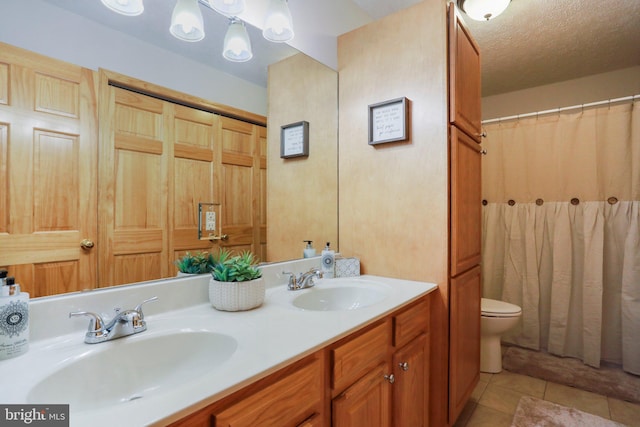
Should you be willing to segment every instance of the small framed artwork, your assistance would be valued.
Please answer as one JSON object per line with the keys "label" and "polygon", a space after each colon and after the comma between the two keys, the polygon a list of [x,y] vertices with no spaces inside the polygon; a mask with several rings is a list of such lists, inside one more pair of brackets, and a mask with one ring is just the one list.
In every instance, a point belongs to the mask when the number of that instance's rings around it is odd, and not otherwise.
{"label": "small framed artwork", "polygon": [[309,154],[309,124],[307,120],[287,125],[281,127],[281,149],[280,158],[290,158],[308,156]]}
{"label": "small framed artwork", "polygon": [[393,142],[409,140],[410,119],[409,114],[409,100],[405,97],[403,97],[379,103],[369,105],[369,145]]}

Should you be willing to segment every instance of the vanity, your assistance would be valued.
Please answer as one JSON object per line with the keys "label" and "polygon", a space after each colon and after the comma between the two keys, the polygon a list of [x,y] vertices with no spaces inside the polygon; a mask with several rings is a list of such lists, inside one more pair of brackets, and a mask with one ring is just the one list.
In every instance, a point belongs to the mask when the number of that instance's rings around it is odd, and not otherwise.
{"label": "vanity", "polygon": [[[372,419],[368,425],[390,425],[392,417],[398,425],[416,425],[413,416],[425,421],[428,414],[428,381],[430,292],[437,288],[435,284],[371,276],[320,280],[314,287],[297,291],[286,290],[287,276],[281,271],[303,272],[314,259],[272,264],[262,267],[267,287],[264,305],[246,312],[223,312],[213,309],[208,300],[209,275],[193,276],[34,300],[31,304],[31,343],[26,355],[0,362],[0,378],[12,387],[1,387],[0,399],[3,403],[70,404],[70,426],[132,425],[216,426],[297,425],[307,426],[350,425],[350,419]],[[127,310],[154,296],[158,299],[143,305],[147,331],[95,345],[83,342],[89,319],[82,317],[69,318],[69,312],[90,311],[112,318],[114,306]],[[329,302],[329,311],[317,304],[318,297]]]}

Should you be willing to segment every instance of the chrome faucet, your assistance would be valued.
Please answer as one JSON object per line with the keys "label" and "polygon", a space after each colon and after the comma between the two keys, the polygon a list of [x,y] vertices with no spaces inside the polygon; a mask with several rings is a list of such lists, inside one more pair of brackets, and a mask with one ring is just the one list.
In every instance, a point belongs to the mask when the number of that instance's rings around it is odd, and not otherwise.
{"label": "chrome faucet", "polygon": [[298,290],[308,288],[314,286],[317,280],[323,277],[322,271],[318,268],[313,268],[305,273],[301,273],[297,278],[294,273],[288,272],[283,272],[283,274],[289,274],[289,281],[287,286],[288,290]]}
{"label": "chrome faucet", "polygon": [[87,316],[91,317],[84,341],[89,344],[99,343],[142,332],[146,330],[146,323],[142,309],[143,304],[157,300],[157,295],[142,302],[132,309],[122,311],[118,308],[115,309],[115,317],[106,324],[101,316],[95,313],[84,311],[70,312],[68,317],[83,316]]}

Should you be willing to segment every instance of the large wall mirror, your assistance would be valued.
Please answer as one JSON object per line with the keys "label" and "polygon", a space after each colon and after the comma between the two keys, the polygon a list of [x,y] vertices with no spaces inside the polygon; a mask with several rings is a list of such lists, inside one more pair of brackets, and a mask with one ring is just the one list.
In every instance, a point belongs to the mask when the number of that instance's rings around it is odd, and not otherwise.
{"label": "large wall mirror", "polygon": [[[20,180],[9,163],[0,161],[3,185],[12,186],[25,194],[46,193],[46,204],[34,206],[34,198],[24,200],[22,208],[0,202],[0,243],[0,267],[7,267],[34,297],[101,287],[106,283],[131,283],[132,270],[146,268],[163,277],[174,277],[177,271],[166,265],[161,267],[139,247],[153,247],[154,233],[121,232],[118,240],[102,227],[109,216],[124,228],[169,217],[174,224],[180,223],[180,214],[189,218],[196,214],[198,202],[218,202],[227,221],[240,218],[229,232],[228,246],[256,251],[264,261],[271,262],[302,257],[303,240],[313,240],[318,253],[328,240],[338,250],[337,219],[337,73],[311,58],[288,47],[268,70],[263,59],[252,63],[226,65],[223,71],[185,57],[120,32],[106,21],[122,18],[88,16],[87,3],[92,3],[104,15],[111,13],[98,2],[82,2],[82,11],[73,11],[78,3],[58,0],[35,0],[28,5],[18,2],[3,11],[0,41],[59,61],[54,64],[56,79],[49,79],[35,64],[33,78],[44,89],[54,91],[71,106],[80,110],[91,108],[85,97],[67,84],[78,77],[79,87],[92,93],[97,101],[94,124],[99,138],[84,142],[68,117],[52,124],[42,120],[30,131],[38,145],[38,161],[31,164],[37,178]],[[257,158],[253,172],[245,175],[235,163],[226,168],[203,167],[202,150],[187,145],[171,147],[177,159],[163,164],[155,154],[144,158],[144,150],[135,148],[126,156],[114,157],[104,143],[114,144],[114,135],[121,130],[110,121],[116,116],[132,125],[128,133],[146,132],[151,128],[167,134],[167,126],[159,119],[173,113],[173,134],[178,139],[198,138],[207,123],[217,126],[214,140],[224,144],[230,155],[214,147],[212,158],[227,156],[241,163],[252,156]],[[61,246],[48,239],[46,227],[31,231],[31,240],[12,234],[9,217],[22,210],[41,224],[55,217],[56,196],[67,205],[82,207],[73,213],[79,222],[95,214],[96,234],[85,236],[68,231],[68,246]],[[280,126],[303,120],[310,123],[310,154],[306,158],[284,159],[279,157]],[[159,182],[168,187],[165,193],[177,200],[171,212],[150,212],[141,202]],[[239,194],[258,213],[256,218],[244,218],[232,208],[235,188],[242,185],[253,188],[258,196]],[[200,182],[208,182],[210,194],[176,199],[176,185],[207,187]],[[81,144],[90,144],[89,155],[95,155],[99,164],[95,171],[85,166],[76,151]],[[243,229],[242,221],[250,221],[259,234],[257,245],[239,236]],[[10,158],[11,129],[4,126],[0,146],[4,159]],[[196,177],[177,183],[165,177],[167,171],[177,174],[180,169],[192,171]],[[183,251],[179,244],[150,251],[175,258]],[[108,185],[103,178],[105,166],[117,163],[121,167]],[[65,170],[69,181],[48,180],[45,170]],[[111,207],[117,190],[130,204],[122,211]],[[128,261],[100,249],[117,247],[139,261]],[[0,79],[10,90],[15,68],[7,65]],[[78,65],[93,71],[93,81],[71,70],[66,64]],[[42,286],[50,281],[79,284],[74,288]],[[216,108],[221,105],[246,114],[216,114]],[[84,256],[93,262],[80,270],[73,260]],[[0,122],[10,123],[13,117],[0,105]],[[87,197],[67,190],[75,186],[88,188]],[[42,108],[27,120],[37,122],[47,113]],[[217,251],[218,241],[200,247],[204,250]],[[259,41],[260,31],[249,28],[251,38]],[[7,104],[18,99],[7,89]],[[11,65],[13,51],[0,61]],[[174,241],[189,240],[178,231]],[[218,17],[206,13],[205,24]],[[163,99],[159,88],[167,88],[167,99]],[[135,138],[125,138],[132,147],[137,144]],[[159,225],[155,234],[168,233]],[[22,27],[20,33],[10,30],[15,25]],[[229,185],[229,191],[220,190],[219,185]],[[77,164],[67,167],[72,156]],[[257,42],[253,49],[260,49],[263,42]],[[51,29],[69,28],[69,33]],[[95,285],[84,286],[95,277]],[[37,261],[42,254],[47,263]]]}

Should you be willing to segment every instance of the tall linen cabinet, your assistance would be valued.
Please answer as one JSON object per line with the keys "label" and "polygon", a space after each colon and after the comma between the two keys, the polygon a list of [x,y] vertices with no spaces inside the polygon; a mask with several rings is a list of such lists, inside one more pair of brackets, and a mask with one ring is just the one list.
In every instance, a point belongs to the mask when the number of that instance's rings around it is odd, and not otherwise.
{"label": "tall linen cabinet", "polygon": [[[339,246],[341,253],[359,257],[363,273],[438,283],[438,290],[432,294],[430,311],[429,404],[429,425],[436,427],[452,425],[479,378],[480,296],[479,254],[480,248],[480,162],[477,131],[469,130],[462,122],[474,123],[480,128],[480,73],[478,48],[467,32],[456,33],[463,23],[454,20],[455,27],[448,31],[447,6],[444,2],[425,1],[340,36],[338,40],[339,106]],[[410,137],[405,141],[373,146],[367,144],[367,105],[406,96],[410,103]],[[456,42],[451,44],[453,56],[449,54],[449,32]],[[448,85],[449,72],[453,73],[455,85]],[[451,119],[449,105],[459,113]]]}
{"label": "tall linen cabinet", "polygon": [[481,138],[481,102],[480,51],[454,4],[450,2],[448,11],[449,81],[449,146],[450,166],[449,175],[450,197],[449,332],[449,425],[453,424],[460,414],[479,379],[480,365],[481,273],[480,265],[481,253],[481,150],[479,145]]}

